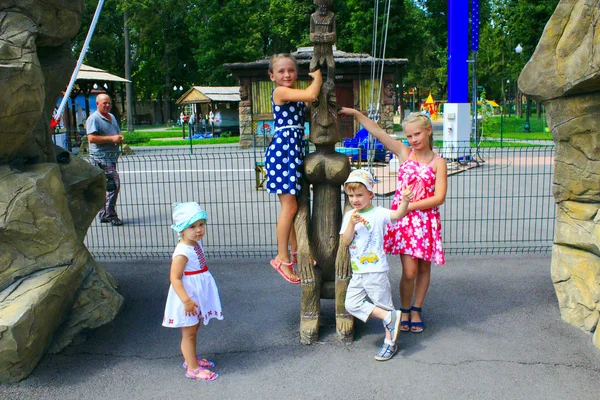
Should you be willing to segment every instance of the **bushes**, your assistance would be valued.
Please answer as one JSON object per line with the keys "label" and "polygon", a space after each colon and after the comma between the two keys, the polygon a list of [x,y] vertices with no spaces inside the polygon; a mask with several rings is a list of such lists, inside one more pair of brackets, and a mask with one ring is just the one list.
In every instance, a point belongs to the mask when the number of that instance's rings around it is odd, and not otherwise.
{"label": "bushes", "polygon": [[123,134],[124,138],[124,144],[134,144],[145,143],[149,142],[151,138],[147,135],[140,133],[127,133]]}

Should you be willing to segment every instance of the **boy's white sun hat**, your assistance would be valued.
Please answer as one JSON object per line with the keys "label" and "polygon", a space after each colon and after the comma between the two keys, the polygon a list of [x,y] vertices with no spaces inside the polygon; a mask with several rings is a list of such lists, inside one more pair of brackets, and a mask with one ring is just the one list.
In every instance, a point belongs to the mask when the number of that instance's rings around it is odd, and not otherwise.
{"label": "boy's white sun hat", "polygon": [[207,212],[200,207],[196,202],[191,202],[179,203],[173,203],[174,208],[173,213],[173,225],[171,226],[173,230],[179,233],[199,220],[207,220]]}
{"label": "boy's white sun hat", "polygon": [[358,169],[351,172],[344,184],[345,185],[348,183],[362,183],[367,189],[369,191],[373,193],[373,189],[374,181],[373,176],[367,170]]}

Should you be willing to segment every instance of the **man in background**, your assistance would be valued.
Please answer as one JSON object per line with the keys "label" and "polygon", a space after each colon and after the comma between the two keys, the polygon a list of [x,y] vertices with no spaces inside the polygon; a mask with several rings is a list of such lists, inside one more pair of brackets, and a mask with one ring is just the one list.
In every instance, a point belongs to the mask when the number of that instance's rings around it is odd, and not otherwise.
{"label": "man in background", "polygon": [[86,121],[86,128],[89,145],[89,155],[92,163],[104,171],[107,181],[106,203],[99,213],[100,223],[109,223],[114,226],[120,226],[124,223],[119,219],[116,209],[116,204],[120,188],[120,179],[116,168],[119,152],[119,148],[122,143],[124,138],[114,115],[110,113],[112,105],[110,97],[106,94],[100,94],[96,98],[97,111],[91,114]]}

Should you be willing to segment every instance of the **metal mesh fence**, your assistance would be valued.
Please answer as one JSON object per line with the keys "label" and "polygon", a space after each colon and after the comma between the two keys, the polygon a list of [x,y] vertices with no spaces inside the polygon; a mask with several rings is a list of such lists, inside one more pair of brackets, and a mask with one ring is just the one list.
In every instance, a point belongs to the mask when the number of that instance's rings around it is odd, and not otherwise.
{"label": "metal mesh fence", "polygon": [[[135,148],[135,154],[122,156],[117,163],[122,185],[116,209],[125,224],[118,227],[102,223],[96,218],[89,229],[85,243],[97,259],[126,259],[169,258],[177,242],[177,236],[170,227],[173,202],[196,201],[207,210],[209,217],[207,234],[203,242],[209,257],[260,257],[273,255],[276,251],[275,229],[279,208],[277,196],[268,194],[265,190],[262,149],[243,149],[236,145],[220,146],[194,146],[193,151],[188,148]],[[444,246],[447,254],[476,254],[545,252],[550,250],[554,234],[555,207],[551,191],[554,147],[550,144],[521,147],[462,148],[457,158],[448,158],[448,190],[445,204],[441,206]],[[374,204],[389,208],[395,190],[397,165],[389,153],[370,161],[368,156],[344,149],[338,149],[350,156],[354,167],[372,168],[377,181]],[[444,155],[444,148],[435,150]]]}

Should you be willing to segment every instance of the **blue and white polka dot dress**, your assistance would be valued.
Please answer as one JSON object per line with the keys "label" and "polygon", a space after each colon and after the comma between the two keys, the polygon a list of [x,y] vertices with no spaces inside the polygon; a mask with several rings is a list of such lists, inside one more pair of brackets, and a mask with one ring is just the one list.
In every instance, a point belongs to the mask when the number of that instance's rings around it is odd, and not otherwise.
{"label": "blue and white polka dot dress", "polygon": [[300,191],[301,169],[303,161],[304,118],[305,106],[303,102],[288,102],[280,106],[274,104],[271,96],[274,114],[274,127],[275,132],[271,143],[267,149],[265,157],[265,165],[267,172],[267,189],[269,193],[297,195]]}

